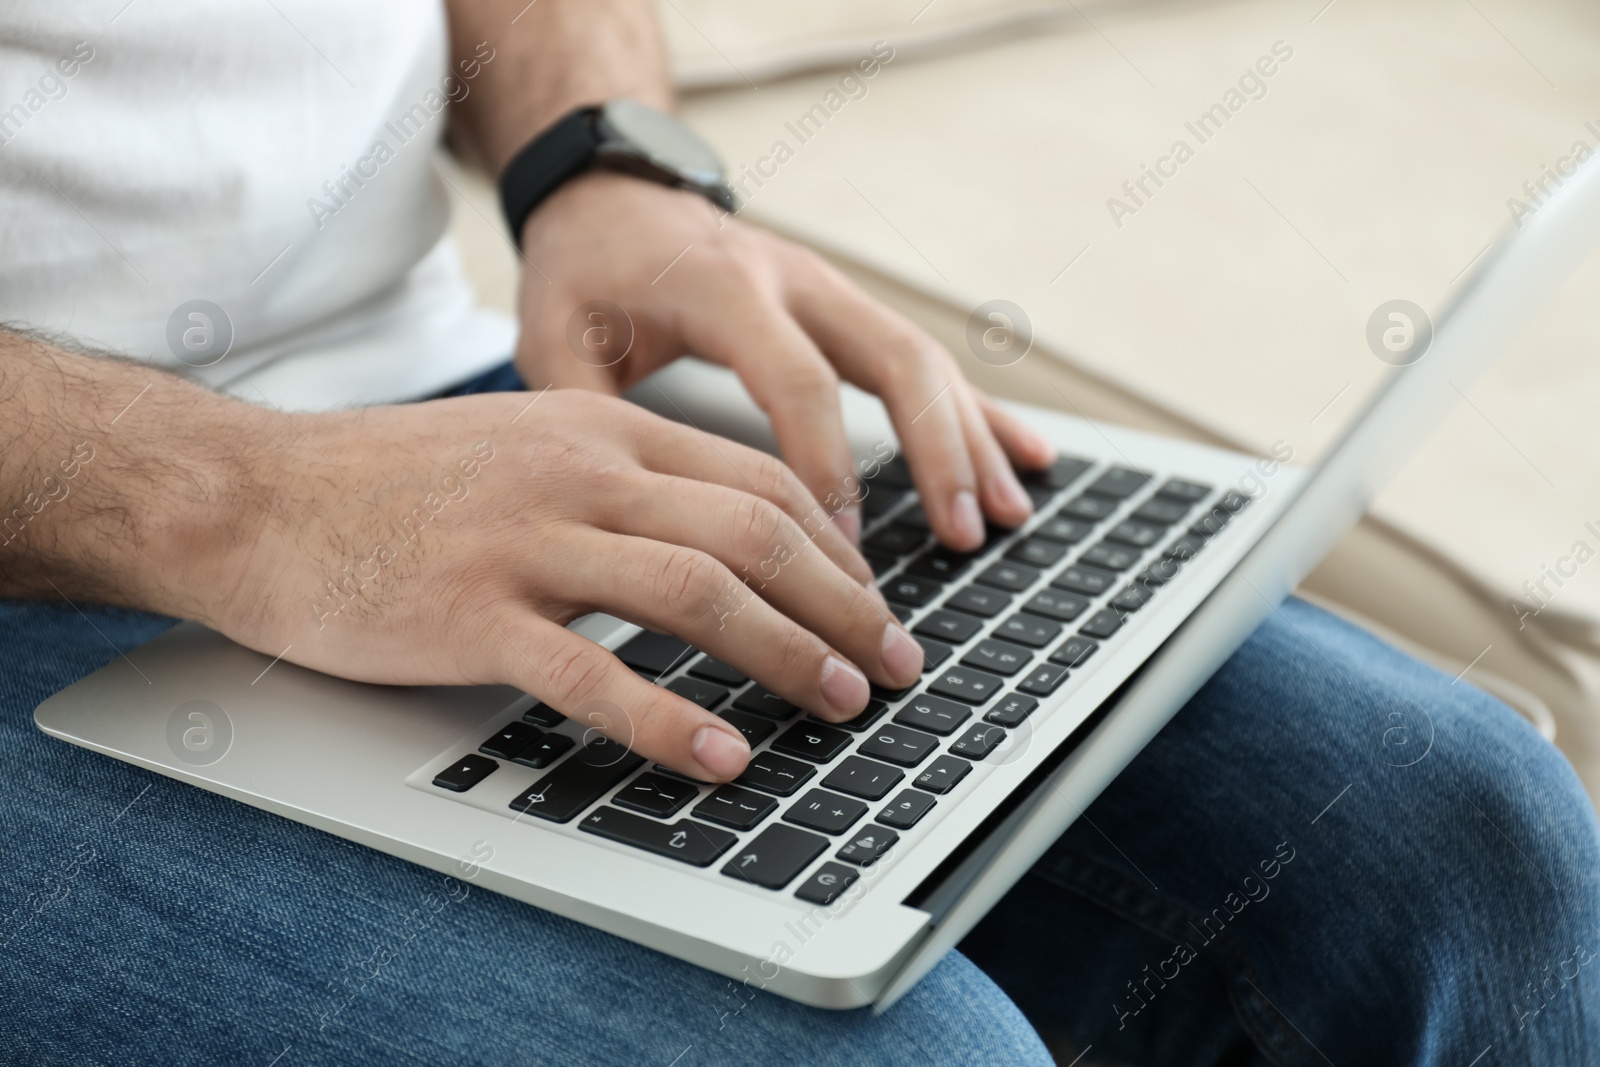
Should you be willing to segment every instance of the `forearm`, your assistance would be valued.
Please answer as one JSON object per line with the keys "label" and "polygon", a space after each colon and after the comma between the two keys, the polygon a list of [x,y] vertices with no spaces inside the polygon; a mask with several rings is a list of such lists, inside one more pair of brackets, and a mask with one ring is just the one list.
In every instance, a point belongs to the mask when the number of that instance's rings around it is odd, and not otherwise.
{"label": "forearm", "polygon": [[[510,158],[536,135],[573,108],[617,98],[632,99],[664,109],[671,107],[672,97],[654,4],[649,0],[467,0],[448,0],[452,57],[457,71],[476,61],[479,71],[467,96],[455,107],[456,132],[465,137],[492,176],[499,174]],[[484,64],[474,49],[483,41],[493,49],[493,60]]]}
{"label": "forearm", "polygon": [[260,440],[255,428],[268,429],[260,410],[226,399],[156,368],[118,359],[79,355],[32,336],[0,330],[0,596],[67,599],[120,605],[197,618],[207,617],[209,595],[224,571],[219,561],[244,537],[239,517],[249,490],[248,440]]}

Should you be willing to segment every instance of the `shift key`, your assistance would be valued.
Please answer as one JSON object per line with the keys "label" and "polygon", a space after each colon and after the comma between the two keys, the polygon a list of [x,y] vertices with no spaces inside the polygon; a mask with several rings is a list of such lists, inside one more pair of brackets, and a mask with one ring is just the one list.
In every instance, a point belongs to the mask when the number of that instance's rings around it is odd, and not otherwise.
{"label": "shift key", "polygon": [[597,738],[546,774],[511,802],[511,809],[559,823],[570,821],[625,778],[645,761],[616,742],[601,738]]}

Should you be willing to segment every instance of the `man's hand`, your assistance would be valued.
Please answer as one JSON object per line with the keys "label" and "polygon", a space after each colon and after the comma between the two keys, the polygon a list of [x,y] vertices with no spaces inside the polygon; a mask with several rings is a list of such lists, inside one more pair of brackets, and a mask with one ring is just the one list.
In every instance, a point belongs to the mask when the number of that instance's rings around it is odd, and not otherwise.
{"label": "man's hand", "polygon": [[[568,183],[530,216],[523,234],[524,255],[536,269],[524,269],[519,300],[523,331],[515,361],[529,385],[576,386],[615,394],[686,352],[732,367],[772,422],[783,456],[818,500],[844,497],[854,471],[837,392],[841,378],[884,399],[936,535],[952,547],[970,549],[982,544],[984,516],[1009,527],[1023,522],[1033,509],[1011,466],[1038,467],[1050,462],[1054,450],[968,383],[951,355],[911,322],[877,303],[814,253],[742,223],[697,196],[628,176],[596,173]],[[599,333],[571,327],[575,316],[592,300],[606,300],[620,307],[631,322],[607,324]],[[609,336],[612,350],[631,324],[631,348],[617,359],[605,345],[583,346],[573,338]],[[840,527],[853,538],[860,531],[859,511],[852,508],[839,515]]]}

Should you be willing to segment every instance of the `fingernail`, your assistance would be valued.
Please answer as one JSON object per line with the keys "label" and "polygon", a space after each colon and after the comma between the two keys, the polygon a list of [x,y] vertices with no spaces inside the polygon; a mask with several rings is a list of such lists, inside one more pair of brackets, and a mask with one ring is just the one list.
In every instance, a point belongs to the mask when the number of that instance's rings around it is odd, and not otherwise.
{"label": "fingernail", "polygon": [[841,533],[854,545],[859,546],[861,529],[861,508],[854,506],[843,508],[834,517],[834,523]]}
{"label": "fingernail", "polygon": [[903,687],[914,684],[920,676],[923,666],[923,651],[920,645],[898,625],[892,623],[885,626],[881,654],[884,668],[897,684]]}
{"label": "fingernail", "polygon": [[984,524],[981,512],[974,494],[966,489],[957,493],[952,503],[952,518],[958,535],[965,541],[971,543],[982,543],[984,536]]}
{"label": "fingernail", "polygon": [[706,725],[701,727],[695,734],[691,747],[692,753],[699,764],[719,778],[732,779],[742,773],[748,764],[751,755],[748,745],[742,737],[715,726]]}
{"label": "fingernail", "polygon": [[821,672],[821,690],[824,698],[833,710],[853,715],[863,709],[870,695],[869,681],[856,667],[837,656],[830,654],[824,661]]}

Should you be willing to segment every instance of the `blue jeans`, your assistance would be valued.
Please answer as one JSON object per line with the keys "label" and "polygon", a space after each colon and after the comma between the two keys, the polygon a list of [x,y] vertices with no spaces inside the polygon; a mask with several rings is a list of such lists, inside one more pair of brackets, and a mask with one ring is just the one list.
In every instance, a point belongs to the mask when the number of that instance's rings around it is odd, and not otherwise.
{"label": "blue jeans", "polygon": [[1504,705],[1308,605],[1289,600],[1236,654],[967,939],[889,1013],[826,1012],[744,989],[719,976],[484,890],[435,911],[438,875],[377,852],[44,736],[30,722],[37,702],[171,625],[168,619],[102,607],[0,601],[0,1063],[355,1064],[1046,1064],[1087,1052],[1081,1064],[1589,1064],[1600,1051],[1600,824],[1565,759]]}

